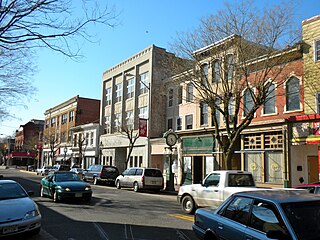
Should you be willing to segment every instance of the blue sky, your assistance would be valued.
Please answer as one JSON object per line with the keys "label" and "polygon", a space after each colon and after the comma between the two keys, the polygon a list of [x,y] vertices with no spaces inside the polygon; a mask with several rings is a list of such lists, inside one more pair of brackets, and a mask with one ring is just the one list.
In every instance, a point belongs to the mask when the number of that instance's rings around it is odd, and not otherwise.
{"label": "blue sky", "polygon": [[[124,60],[152,44],[168,49],[169,44],[178,32],[184,32],[192,29],[199,25],[200,18],[213,14],[224,7],[224,1],[216,0],[107,0],[100,0],[103,2],[108,1],[109,6],[114,5],[120,13],[119,17],[120,23],[117,27],[108,29],[97,26],[92,28],[91,32],[96,33],[97,43],[84,43],[82,53],[85,57],[80,61],[76,62],[56,53],[51,52],[47,50],[42,50],[38,52],[38,58],[35,60],[38,66],[38,70],[35,74],[33,80],[34,85],[37,89],[35,96],[26,103],[29,108],[18,107],[11,109],[17,118],[2,122],[0,122],[0,134],[10,135],[22,125],[33,119],[44,119],[44,114],[45,110],[55,106],[77,95],[83,97],[101,99],[101,81],[103,72],[109,68]],[[299,24],[303,20],[320,14],[320,5],[318,0],[296,0],[296,20]],[[267,4],[271,5],[280,2],[275,0],[257,0],[257,5]]]}

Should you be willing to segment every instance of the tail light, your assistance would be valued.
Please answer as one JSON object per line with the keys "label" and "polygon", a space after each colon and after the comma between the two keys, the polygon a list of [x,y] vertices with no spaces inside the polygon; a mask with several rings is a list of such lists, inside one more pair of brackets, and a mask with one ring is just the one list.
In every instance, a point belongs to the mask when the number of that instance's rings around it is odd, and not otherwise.
{"label": "tail light", "polygon": [[162,177],[162,190],[164,187],[164,179]]}
{"label": "tail light", "polygon": [[102,178],[102,170],[100,173],[100,178]]}
{"label": "tail light", "polygon": [[142,176],[141,181],[142,181],[142,185],[145,186],[145,176]]}

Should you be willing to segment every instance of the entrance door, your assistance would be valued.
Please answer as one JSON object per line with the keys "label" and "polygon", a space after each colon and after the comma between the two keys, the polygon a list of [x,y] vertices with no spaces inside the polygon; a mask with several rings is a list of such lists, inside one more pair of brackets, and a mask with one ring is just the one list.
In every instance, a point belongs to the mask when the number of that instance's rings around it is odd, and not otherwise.
{"label": "entrance door", "polygon": [[308,183],[314,183],[319,181],[318,161],[318,157],[316,156],[309,156],[307,157],[308,163]]}
{"label": "entrance door", "polygon": [[201,156],[194,156],[193,159],[193,174],[194,178],[193,179],[193,183],[201,183],[203,179],[202,180],[203,172],[202,174],[203,168],[203,157]]}

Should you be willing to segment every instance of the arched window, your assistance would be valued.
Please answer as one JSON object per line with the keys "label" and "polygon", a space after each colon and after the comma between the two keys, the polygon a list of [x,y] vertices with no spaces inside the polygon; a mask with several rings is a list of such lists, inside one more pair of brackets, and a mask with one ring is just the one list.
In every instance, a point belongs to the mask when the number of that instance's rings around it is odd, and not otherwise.
{"label": "arched window", "polygon": [[230,79],[231,81],[233,77],[234,67],[234,56],[231,54],[230,54],[226,56],[226,75],[225,79],[229,81]]}
{"label": "arched window", "polygon": [[192,102],[193,100],[193,87],[192,83],[191,83],[187,84],[187,86],[186,91],[187,89],[186,95],[187,93],[186,101],[188,102]]}
{"label": "arched window", "polygon": [[208,86],[208,64],[203,64],[201,67],[202,74],[201,77],[202,84],[205,86]]}
{"label": "arched window", "polygon": [[265,92],[265,100],[263,112],[265,114],[270,114],[275,113],[275,84],[273,83],[268,83],[270,84],[266,85]]}
{"label": "arched window", "polygon": [[244,95],[244,115],[247,115],[253,107],[254,105],[253,96],[252,98],[253,90],[248,88],[248,89],[245,90]]}
{"label": "arched window", "polygon": [[212,82],[220,82],[220,62],[219,60],[215,60],[213,63],[213,77]]}
{"label": "arched window", "polygon": [[299,110],[300,108],[300,80],[295,77],[291,77],[286,83],[286,110],[289,111]]}

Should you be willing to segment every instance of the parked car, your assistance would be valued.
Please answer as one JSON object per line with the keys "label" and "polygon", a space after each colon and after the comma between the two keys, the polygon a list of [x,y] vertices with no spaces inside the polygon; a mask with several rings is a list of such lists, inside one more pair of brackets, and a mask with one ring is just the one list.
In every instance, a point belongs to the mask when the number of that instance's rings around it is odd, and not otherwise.
{"label": "parked car", "polygon": [[114,166],[98,165],[90,165],[88,169],[83,171],[83,180],[86,181],[92,181],[94,185],[96,185],[102,182],[112,185],[114,185],[116,179],[119,174],[119,172],[118,168]]}
{"label": "parked car", "polygon": [[133,167],[134,168],[129,168],[127,169],[121,174],[117,177],[116,182],[116,186],[118,190],[122,187],[124,187],[133,188],[136,193],[140,190],[152,190],[158,192],[163,189],[164,185],[164,181],[162,173],[160,169],[155,168],[151,168]]}
{"label": "parked car", "polygon": [[68,171],[55,171],[57,172],[52,172],[46,177],[41,180],[41,186],[40,193],[41,197],[47,196],[53,198],[54,202],[58,202],[63,200],[72,199],[81,199],[87,202],[91,200],[92,195],[92,191],[91,186],[87,183],[83,182],[76,173]]}
{"label": "parked car", "polygon": [[28,165],[27,168],[28,171],[35,171],[37,166],[34,164],[30,165]]}
{"label": "parked car", "polygon": [[239,192],[232,195],[221,205],[217,208],[201,208],[196,211],[194,219],[193,230],[199,239],[223,239],[227,240],[242,239],[246,239],[265,240],[269,239],[296,240],[300,239],[307,240],[314,240],[319,238],[320,234],[320,223],[319,219],[320,211],[320,199],[316,195],[307,193],[300,190],[271,189],[267,190],[244,192]]}
{"label": "parked car", "polygon": [[199,207],[218,206],[232,194],[236,192],[245,191],[251,191],[260,190],[256,187],[252,173],[244,171],[232,170],[221,170],[219,171],[213,171],[208,174],[205,178],[201,184],[195,184],[185,185],[181,186],[178,193],[177,200],[181,207],[184,212],[188,214],[193,214],[195,210]]}
{"label": "parked car", "polygon": [[43,166],[43,167],[36,170],[37,175],[42,175],[40,176],[48,175],[49,172],[52,168],[52,166]]}
{"label": "parked car", "polygon": [[41,215],[37,205],[29,196],[33,195],[35,193],[32,191],[26,191],[20,184],[15,181],[11,180],[0,180],[0,237],[10,236],[24,233],[36,234],[40,232],[41,226]]}
{"label": "parked car", "polygon": [[83,179],[83,171],[85,171],[81,168],[77,168],[79,167],[75,168],[71,168],[71,170],[70,171],[75,173],[79,175],[78,176],[82,179]]}
{"label": "parked car", "polygon": [[293,188],[300,189],[305,189],[309,191],[309,193],[318,194],[320,194],[320,183],[312,183],[310,184],[301,184],[293,187]]}
{"label": "parked car", "polygon": [[61,171],[70,171],[70,169],[71,169],[69,165],[63,164],[56,164],[58,165],[54,165],[50,170],[50,172]]}

